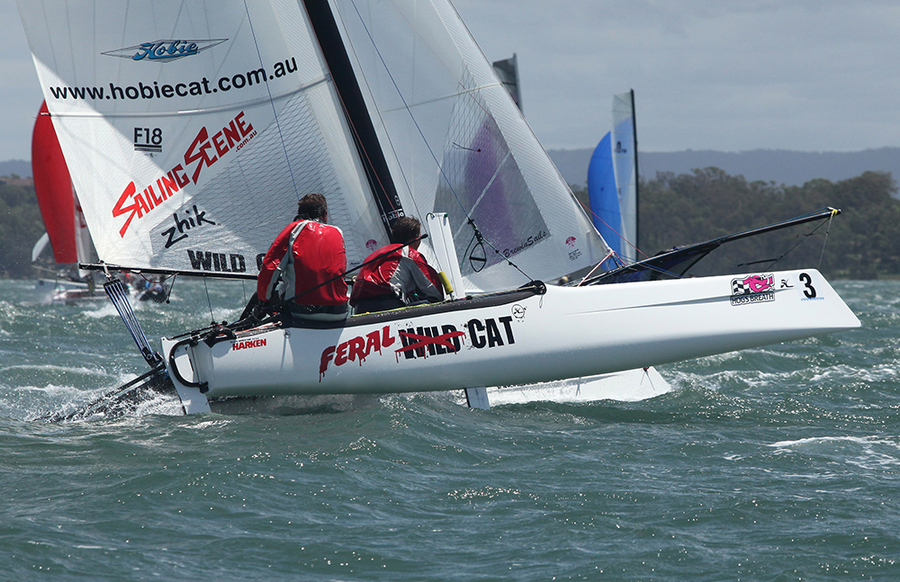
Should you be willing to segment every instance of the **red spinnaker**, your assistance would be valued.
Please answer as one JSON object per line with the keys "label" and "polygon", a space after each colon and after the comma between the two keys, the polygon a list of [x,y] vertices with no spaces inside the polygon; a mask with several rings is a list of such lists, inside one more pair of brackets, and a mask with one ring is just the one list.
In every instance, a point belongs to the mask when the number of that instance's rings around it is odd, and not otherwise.
{"label": "red spinnaker", "polygon": [[49,235],[56,262],[62,264],[77,263],[78,257],[75,236],[75,210],[74,193],[71,178],[45,101],[41,107],[34,127],[32,143],[32,167],[35,189],[45,227]]}

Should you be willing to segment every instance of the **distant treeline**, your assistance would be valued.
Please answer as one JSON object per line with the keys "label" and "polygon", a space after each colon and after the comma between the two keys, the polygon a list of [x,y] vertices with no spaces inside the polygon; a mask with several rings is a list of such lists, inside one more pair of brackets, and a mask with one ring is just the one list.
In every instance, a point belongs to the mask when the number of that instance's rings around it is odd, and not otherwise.
{"label": "distant treeline", "polygon": [[[33,185],[20,183],[25,181],[16,179],[0,178],[0,278],[33,278],[35,274],[31,261],[31,253],[35,244],[45,231]],[[49,247],[44,251],[48,258],[51,254]]]}
{"label": "distant treeline", "polygon": [[[841,209],[843,213],[829,222],[806,224],[786,230],[724,245],[698,264],[691,272],[697,275],[765,270],[773,266],[769,260],[779,259],[774,268],[781,269],[818,267],[829,278],[867,279],[900,277],[900,200],[894,197],[897,189],[890,173],[870,172],[843,181],[813,180],[801,186],[779,186],[769,182],[749,182],[741,176],[732,176],[717,168],[707,168],[687,174],[659,173],[655,179],[640,182],[640,250],[649,255],[674,247],[703,241],[788,219],[827,206]],[[20,181],[0,178],[0,278],[30,278],[36,276],[31,261],[31,251],[44,229],[33,187]],[[583,187],[574,187],[577,196],[585,202],[587,197]],[[49,249],[42,256],[44,266],[52,266]]]}
{"label": "distant treeline", "polygon": [[[692,150],[669,152],[657,152],[639,151],[639,174],[650,178],[661,172],[687,173],[697,168],[717,167],[732,175],[741,175],[752,181],[758,180],[799,186],[814,178],[823,178],[833,181],[840,181],[861,175],[864,171],[879,171],[890,172],[895,176],[900,176],[900,147],[883,147],[861,151],[843,152],[810,152],[779,150],[757,150],[734,152],[703,150]],[[553,150],[547,151],[567,182],[585,187],[589,165],[594,149],[589,149]]]}
{"label": "distant treeline", "polygon": [[[732,176],[717,168],[705,168],[688,174],[658,173],[656,179],[640,182],[638,248],[648,255],[677,246],[683,246],[782,221],[824,207],[839,208],[843,213],[830,221],[811,223],[723,245],[694,267],[690,273],[701,275],[757,271],[769,269],[818,268],[831,279],[856,279],[892,278],[900,276],[900,200],[891,195],[898,192],[890,173],[870,172],[843,181],[813,180],[801,186],[787,186],[758,181],[749,182],[741,176]],[[583,188],[577,188],[579,198],[587,198]]]}

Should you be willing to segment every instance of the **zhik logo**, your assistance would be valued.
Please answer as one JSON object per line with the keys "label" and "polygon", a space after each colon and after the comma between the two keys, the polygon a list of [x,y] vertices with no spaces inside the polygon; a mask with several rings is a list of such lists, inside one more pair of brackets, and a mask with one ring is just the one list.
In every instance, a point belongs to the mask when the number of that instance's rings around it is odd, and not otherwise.
{"label": "zhik logo", "polygon": [[187,40],[175,39],[161,39],[129,47],[103,52],[104,55],[130,59],[136,61],[146,61],[169,62],[198,54],[203,51],[216,46],[229,39]]}

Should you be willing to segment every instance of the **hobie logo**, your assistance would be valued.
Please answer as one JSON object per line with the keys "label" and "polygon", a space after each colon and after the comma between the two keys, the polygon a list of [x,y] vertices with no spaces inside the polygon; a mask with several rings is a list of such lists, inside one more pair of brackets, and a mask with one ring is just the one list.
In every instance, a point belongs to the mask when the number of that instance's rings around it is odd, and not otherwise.
{"label": "hobie logo", "polygon": [[136,61],[148,60],[152,61],[167,62],[198,54],[203,51],[216,46],[229,39],[185,40],[161,39],[150,42],[146,42],[139,45],[103,52],[104,55],[130,59]]}

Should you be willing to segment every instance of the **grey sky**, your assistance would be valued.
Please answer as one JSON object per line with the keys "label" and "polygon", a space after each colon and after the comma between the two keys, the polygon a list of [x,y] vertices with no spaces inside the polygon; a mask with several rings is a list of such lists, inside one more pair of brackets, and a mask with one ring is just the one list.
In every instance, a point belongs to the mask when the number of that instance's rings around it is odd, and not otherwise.
{"label": "grey sky", "polygon": [[[678,0],[563,0],[455,0],[455,5],[489,59],[495,60],[518,54],[524,113],[546,149],[593,147],[610,125],[612,94],[635,89],[639,144],[644,151],[785,149],[805,151],[852,151],[900,144],[900,4],[894,0]],[[0,119],[0,160],[30,159],[31,127],[42,98],[14,0],[0,0],[0,100],[4,114]]]}

